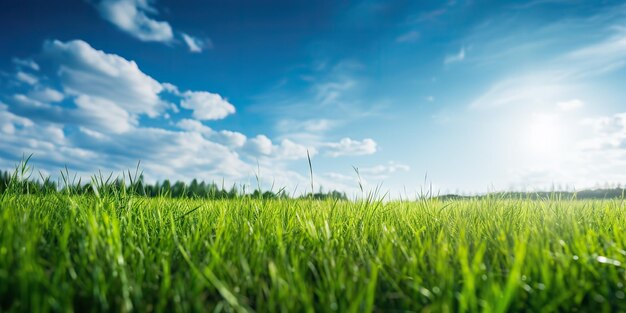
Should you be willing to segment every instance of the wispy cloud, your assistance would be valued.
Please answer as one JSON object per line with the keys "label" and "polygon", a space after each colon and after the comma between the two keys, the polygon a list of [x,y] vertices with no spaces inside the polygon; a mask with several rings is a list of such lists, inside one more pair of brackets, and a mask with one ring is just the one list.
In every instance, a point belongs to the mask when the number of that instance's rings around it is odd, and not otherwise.
{"label": "wispy cloud", "polygon": [[396,42],[401,43],[405,43],[414,42],[418,40],[420,36],[420,33],[416,31],[412,30],[414,31],[410,31],[401,35],[396,38]]}
{"label": "wispy cloud", "polygon": [[385,176],[399,172],[405,172],[410,170],[410,166],[403,164],[401,164],[391,161],[386,164],[377,165],[372,167],[364,167],[359,169],[360,173],[368,175]]}
{"label": "wispy cloud", "polygon": [[582,100],[578,99],[571,99],[571,100],[559,102],[556,104],[559,109],[563,111],[572,111],[577,110],[583,107],[584,106],[584,102]]}
{"label": "wispy cloud", "polygon": [[38,64],[31,59],[27,59],[13,58],[12,61],[15,64],[20,67],[24,67],[35,71],[39,71],[40,68]]}
{"label": "wispy cloud", "polygon": [[447,55],[444,59],[444,64],[449,64],[463,61],[465,59],[466,55],[466,51],[464,47],[462,47],[458,53],[454,54]]}
{"label": "wispy cloud", "polygon": [[185,33],[181,33],[181,35],[184,41],[189,49],[189,51],[195,53],[199,53],[206,49],[211,49],[213,48],[213,44],[211,40],[209,39],[202,39],[189,35]]}
{"label": "wispy cloud", "polygon": [[580,82],[590,78],[616,71],[626,66],[626,32],[616,28],[607,38],[595,42],[587,43],[582,46],[561,53],[552,58],[538,62],[532,70],[519,74],[513,74],[495,83],[484,93],[470,104],[470,108],[480,108],[497,107],[505,105],[518,103],[533,104],[550,104],[559,103],[562,109],[566,106],[579,108],[581,103],[564,103],[570,100]]}
{"label": "wispy cloud", "polygon": [[447,12],[447,8],[441,8],[430,11],[424,12],[423,12],[415,16],[413,16],[409,18],[409,23],[417,23],[432,22],[436,20],[442,16]]}
{"label": "wispy cloud", "polygon": [[29,85],[33,85],[37,84],[38,80],[39,79],[35,76],[31,74],[20,71],[19,70],[16,74],[17,81],[18,80]]}
{"label": "wispy cloud", "polygon": [[572,2],[573,1],[565,0],[536,0],[532,1],[529,1],[525,3],[513,6],[516,9],[528,9],[544,5],[556,5],[571,4]]}

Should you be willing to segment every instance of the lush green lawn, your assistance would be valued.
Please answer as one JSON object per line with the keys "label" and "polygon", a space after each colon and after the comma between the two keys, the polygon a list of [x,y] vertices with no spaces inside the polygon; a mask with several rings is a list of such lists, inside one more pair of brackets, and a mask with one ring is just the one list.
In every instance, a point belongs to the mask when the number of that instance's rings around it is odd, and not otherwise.
{"label": "lush green lawn", "polygon": [[446,202],[435,200],[384,203],[373,201],[358,202],[293,200],[257,200],[247,199],[215,201],[121,196],[18,195],[6,192],[0,200],[0,311],[84,311],[84,307],[99,311],[207,311],[356,312],[379,311],[573,311],[625,311],[626,205],[621,201],[545,201],[484,199]]}

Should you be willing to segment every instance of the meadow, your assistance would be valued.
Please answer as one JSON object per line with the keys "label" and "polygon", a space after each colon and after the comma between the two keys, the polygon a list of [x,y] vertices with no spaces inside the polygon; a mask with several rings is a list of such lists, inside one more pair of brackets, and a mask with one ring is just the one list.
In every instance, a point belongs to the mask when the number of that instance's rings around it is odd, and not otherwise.
{"label": "meadow", "polygon": [[427,312],[587,311],[612,312],[626,311],[626,234],[626,206],[623,200],[569,200],[556,197],[545,199],[506,199],[497,197],[451,200],[424,197],[411,201],[385,201],[371,195],[358,200],[272,199],[244,197],[216,200],[142,196],[122,188],[109,187],[90,194],[77,194],[68,189],[54,192],[32,193],[9,187],[0,194],[0,311],[46,311],[231,312]]}

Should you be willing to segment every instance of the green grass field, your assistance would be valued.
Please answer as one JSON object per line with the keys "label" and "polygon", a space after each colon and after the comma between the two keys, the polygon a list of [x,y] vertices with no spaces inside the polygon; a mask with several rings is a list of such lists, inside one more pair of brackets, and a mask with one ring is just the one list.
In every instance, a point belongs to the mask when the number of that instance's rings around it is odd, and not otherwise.
{"label": "green grass field", "polygon": [[5,191],[0,198],[0,311],[110,311],[169,312],[173,311],[344,312],[398,312],[613,311],[626,311],[625,287],[626,243],[626,206],[622,200],[588,201],[482,199],[449,201],[425,200],[406,202],[357,201],[269,200],[244,198],[232,200],[208,200],[149,198],[117,193],[105,196],[64,194],[26,195]]}

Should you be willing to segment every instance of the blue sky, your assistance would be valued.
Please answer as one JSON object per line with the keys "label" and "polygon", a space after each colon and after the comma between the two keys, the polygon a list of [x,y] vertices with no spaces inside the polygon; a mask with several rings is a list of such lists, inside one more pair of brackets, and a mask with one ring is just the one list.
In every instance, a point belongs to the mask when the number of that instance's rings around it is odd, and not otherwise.
{"label": "blue sky", "polygon": [[312,155],[316,186],[355,193],[358,184],[354,166],[369,189],[381,184],[392,196],[413,195],[428,181],[439,192],[479,193],[494,190],[576,189],[626,182],[626,4],[622,1],[268,1],[78,0],[56,1],[3,1],[0,5],[0,153],[0,167],[10,169],[23,155],[33,153],[35,169],[53,175],[65,166],[86,177],[98,171],[119,173],[141,161],[147,180],[202,179],[252,185],[258,173],[266,186],[275,185],[302,192],[309,185],[307,151]]}

